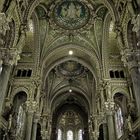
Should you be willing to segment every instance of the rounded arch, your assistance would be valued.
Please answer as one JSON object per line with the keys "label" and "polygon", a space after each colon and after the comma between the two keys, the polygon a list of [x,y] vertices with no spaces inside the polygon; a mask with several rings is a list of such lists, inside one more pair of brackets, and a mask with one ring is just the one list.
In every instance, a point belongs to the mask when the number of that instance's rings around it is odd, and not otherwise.
{"label": "rounded arch", "polygon": [[15,99],[17,96],[23,96],[25,98],[23,102],[25,102],[27,100],[27,96],[26,92],[22,91],[18,91],[20,92],[17,92],[13,98],[13,103]]}
{"label": "rounded arch", "polygon": [[20,92],[22,92],[26,93],[28,99],[29,95],[29,89],[26,87],[20,86],[22,87],[17,87],[13,88],[12,92],[11,93],[11,102],[13,102],[14,98],[16,95],[17,94]]}
{"label": "rounded arch", "polygon": [[107,49],[108,43],[108,41],[107,41],[109,37],[109,28],[111,20],[111,15],[108,13],[107,13],[104,20],[103,27],[104,30],[103,31],[102,48],[102,61],[104,70],[103,73],[104,78],[105,77],[109,77],[108,71],[107,67],[109,66],[107,64],[108,60],[108,56],[107,51],[108,47]]}
{"label": "rounded arch", "polygon": [[77,101],[82,105],[85,106],[86,110],[89,111],[90,109],[90,102],[88,98],[84,92],[79,89],[75,87],[72,87],[73,92],[72,93],[68,93],[68,89],[69,89],[68,87],[64,87],[64,88],[59,90],[53,97],[50,103],[50,108],[52,109],[51,112],[53,112],[55,108],[58,104],[59,103],[61,104],[66,101],[69,97],[73,97],[80,100]]}
{"label": "rounded arch", "polygon": [[128,89],[127,88],[123,88],[117,87],[113,89],[112,94],[112,100],[116,94],[119,93],[123,95],[129,100],[130,100],[129,93]]}
{"label": "rounded arch", "polygon": [[114,22],[118,22],[119,20],[119,16],[117,11],[114,5],[115,5],[113,1],[103,0],[104,5],[105,5],[112,17]]}
{"label": "rounded arch", "polygon": [[57,107],[55,111],[53,113],[52,120],[53,124],[52,129],[52,137],[55,138],[56,136],[55,132],[56,130],[56,125],[58,120],[58,116],[59,116],[69,110],[73,110],[73,111],[78,113],[82,118],[85,132],[85,139],[87,138],[88,140],[88,122],[87,124],[88,120],[88,115],[79,105],[75,104],[69,104],[65,103]]}

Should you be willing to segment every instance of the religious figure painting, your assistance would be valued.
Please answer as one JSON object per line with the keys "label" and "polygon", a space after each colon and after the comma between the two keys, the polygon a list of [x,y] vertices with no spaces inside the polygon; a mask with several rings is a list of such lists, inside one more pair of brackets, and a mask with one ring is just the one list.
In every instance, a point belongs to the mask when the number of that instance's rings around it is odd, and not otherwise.
{"label": "religious figure painting", "polygon": [[68,1],[65,0],[58,4],[59,5],[55,7],[54,16],[56,23],[63,28],[68,29],[75,29],[80,28],[85,25],[88,21],[89,17],[89,11],[88,7],[81,2],[79,1],[66,0]]}

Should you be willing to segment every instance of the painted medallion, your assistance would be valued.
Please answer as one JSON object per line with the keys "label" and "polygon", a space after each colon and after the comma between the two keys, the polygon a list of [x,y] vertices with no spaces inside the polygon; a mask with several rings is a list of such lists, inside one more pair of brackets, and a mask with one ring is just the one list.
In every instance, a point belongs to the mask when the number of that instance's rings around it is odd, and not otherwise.
{"label": "painted medallion", "polygon": [[90,13],[88,7],[83,3],[79,1],[73,0],[63,0],[65,1],[61,1],[54,9],[54,19],[57,25],[58,25],[62,28],[69,30],[73,30],[78,29],[82,27],[87,24],[87,23],[89,20]]}

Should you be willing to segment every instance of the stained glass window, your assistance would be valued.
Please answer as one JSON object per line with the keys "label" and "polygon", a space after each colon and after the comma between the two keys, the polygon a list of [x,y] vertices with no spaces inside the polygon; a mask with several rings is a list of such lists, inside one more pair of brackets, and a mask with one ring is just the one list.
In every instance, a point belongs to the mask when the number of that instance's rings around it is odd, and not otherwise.
{"label": "stained glass window", "polygon": [[61,129],[58,129],[58,133],[57,140],[62,140],[62,133]]}
{"label": "stained glass window", "polygon": [[82,130],[81,128],[78,132],[78,140],[83,140],[82,135]]}
{"label": "stained glass window", "polygon": [[67,133],[67,140],[73,140],[73,132],[70,130],[68,130]]}
{"label": "stained glass window", "polygon": [[115,118],[116,126],[117,138],[119,139],[123,134],[123,120],[122,111],[120,107],[118,106],[120,105],[116,105]]}

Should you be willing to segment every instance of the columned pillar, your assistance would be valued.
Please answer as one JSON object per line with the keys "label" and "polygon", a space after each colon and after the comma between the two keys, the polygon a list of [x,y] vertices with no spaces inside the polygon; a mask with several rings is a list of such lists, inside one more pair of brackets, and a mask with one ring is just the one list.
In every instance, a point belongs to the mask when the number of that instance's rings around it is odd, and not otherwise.
{"label": "columned pillar", "polygon": [[32,131],[32,127],[33,117],[33,112],[32,111],[28,111],[27,115],[27,119],[26,122],[27,120],[26,133],[26,140],[30,140]]}
{"label": "columned pillar", "polygon": [[116,104],[112,101],[107,101],[109,102],[105,102],[105,106],[106,112],[107,122],[108,130],[109,140],[116,140],[115,137],[116,137],[115,132],[114,117],[114,111],[113,113],[114,109],[114,104]]}
{"label": "columned pillar", "polygon": [[39,115],[35,115],[34,118],[33,125],[32,130],[33,128],[32,133],[32,140],[36,140],[37,130],[37,126],[39,118]]}
{"label": "columned pillar", "polygon": [[124,63],[126,67],[127,65],[132,81],[133,85],[133,89],[135,97],[137,107],[138,111],[138,116],[140,116],[140,104],[139,106],[140,100],[140,51],[136,50],[138,51],[127,49],[123,51],[122,54],[122,60]]}
{"label": "columned pillar", "polygon": [[103,125],[103,130],[104,140],[108,140],[108,131],[107,124],[105,122]]}
{"label": "columned pillar", "polygon": [[6,94],[6,92],[7,88],[10,75],[11,69],[11,65],[9,64],[3,64],[2,67],[2,71],[0,75],[0,115],[2,113],[2,109],[4,101]]}
{"label": "columned pillar", "polygon": [[36,109],[36,102],[32,101],[27,101],[26,103],[27,109],[26,107],[27,111],[27,114],[26,125],[27,123],[26,128],[26,140],[31,140],[32,129],[33,121],[33,116]]}
{"label": "columned pillar", "polygon": [[107,113],[107,121],[109,133],[109,140],[115,140],[115,133],[114,124],[113,115],[111,111],[108,115]]}
{"label": "columned pillar", "polygon": [[[3,47],[4,42],[2,38],[0,38],[0,44],[2,47],[0,49],[0,64],[2,67],[2,71],[0,75],[0,114],[2,113],[2,109],[3,105],[6,92],[7,87],[10,74],[11,70],[11,62],[13,58],[12,59],[8,56],[12,55],[10,53],[12,52],[8,52],[8,49],[4,48]],[[1,33],[4,37],[6,33],[7,32],[5,31],[10,29],[8,22],[8,21],[5,14],[4,13],[0,13],[0,35]],[[2,4],[3,6],[4,1],[1,1],[0,4],[1,5]],[[0,10],[1,10],[1,6],[0,5]]]}

